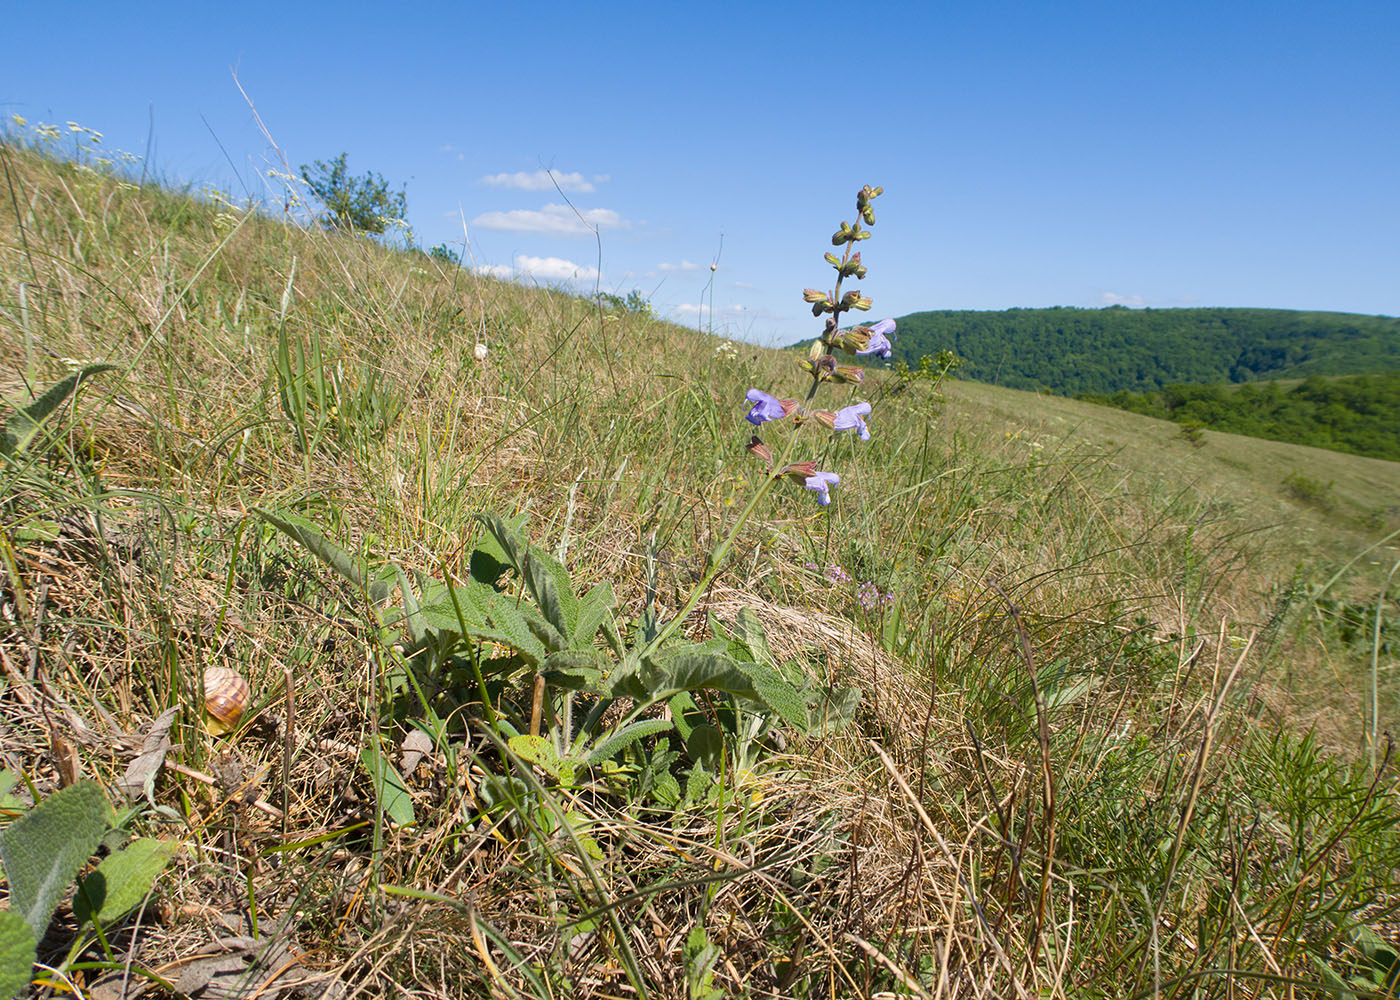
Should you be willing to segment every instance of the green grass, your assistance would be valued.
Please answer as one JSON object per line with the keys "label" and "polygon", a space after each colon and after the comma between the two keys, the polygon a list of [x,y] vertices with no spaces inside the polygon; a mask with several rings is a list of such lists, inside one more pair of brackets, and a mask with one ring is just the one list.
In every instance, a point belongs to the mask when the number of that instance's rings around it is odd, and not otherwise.
{"label": "green grass", "polygon": [[[155,187],[137,188],[11,144],[0,150],[9,191],[0,215],[0,394],[21,407],[79,363],[112,363],[0,469],[0,652],[5,760],[44,793],[59,785],[61,746],[112,789],[157,713],[179,705],[173,756],[134,825],[182,845],[142,919],[108,931],[125,961],[172,981],[213,934],[280,940],[308,976],[373,995],[472,996],[1302,996],[1375,995],[1392,972],[1383,942],[1399,901],[1394,766],[1380,733],[1400,717],[1394,594],[1379,598],[1396,550],[1400,465],[1210,432],[1195,448],[1171,424],[1057,398],[948,381],[937,391],[871,373],[872,440],[811,445],[843,478],[829,509],[779,483],[738,522],[762,481],[743,418],[745,389],[794,385],[791,354],[755,350],[717,359],[712,338],[565,294],[500,283],[361,240],[301,230]],[[714,548],[734,531],[733,556],[680,632],[741,655],[727,635],[752,620],[793,682],[861,688],[852,725],[814,734],[710,687],[668,712],[717,729],[718,744],[658,732],[577,773],[506,749],[502,719],[529,726],[534,699],[524,636],[475,639],[397,617],[405,592],[428,600],[434,581],[480,582],[489,550],[479,514],[523,518],[537,568],[557,561],[580,594],[606,582],[617,599],[590,653],[613,670],[686,603]],[[254,706],[234,734],[213,737],[199,719],[200,675],[210,664],[237,668],[251,683]],[[549,684],[539,731],[575,733],[592,702]],[[498,579],[511,608],[547,611],[527,561]],[[673,799],[653,764],[665,753],[714,773]],[[271,509],[303,517],[319,534],[295,539],[259,514]],[[1290,476],[1328,485],[1329,510],[1289,493]],[[409,731],[429,734],[421,760],[396,779]],[[62,909],[45,955],[61,962],[73,925]],[[382,607],[364,570],[401,568]],[[620,699],[595,722],[606,730],[639,702]],[[862,584],[895,599],[862,602]]]}

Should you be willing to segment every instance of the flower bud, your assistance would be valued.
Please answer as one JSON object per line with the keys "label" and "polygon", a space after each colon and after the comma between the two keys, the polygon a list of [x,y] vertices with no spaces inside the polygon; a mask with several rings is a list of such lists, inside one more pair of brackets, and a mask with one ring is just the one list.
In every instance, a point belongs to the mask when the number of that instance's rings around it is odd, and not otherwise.
{"label": "flower bud", "polygon": [[868,346],[871,339],[871,332],[869,328],[861,326],[856,326],[842,332],[833,345],[852,354],[864,349]]}
{"label": "flower bud", "polygon": [[[814,361],[826,353],[825,346],[822,339],[818,339],[813,342],[809,350],[809,357],[810,361]],[[805,370],[811,370],[810,367]]]}
{"label": "flower bud", "polygon": [[865,371],[858,366],[836,365],[831,372],[829,376],[833,382],[848,384],[856,384],[861,382]]}
{"label": "flower bud", "polygon": [[855,233],[847,222],[843,221],[840,226],[840,228],[831,238],[831,243],[835,246],[839,246],[854,241],[857,237]]}
{"label": "flower bud", "polygon": [[811,416],[829,429],[834,429],[836,414],[829,411],[822,410],[813,412]]}
{"label": "flower bud", "polygon": [[804,301],[808,303],[820,303],[828,301],[828,297],[827,293],[811,288],[806,288],[803,294]]}
{"label": "flower bud", "polygon": [[833,253],[828,252],[824,254],[824,260],[832,266],[840,268],[841,264],[840,259]]}
{"label": "flower bud", "polygon": [[782,470],[780,474],[794,479],[802,483],[809,477],[816,473],[817,461],[806,461],[798,463],[791,463]]}
{"label": "flower bud", "polygon": [[767,446],[755,435],[753,435],[747,447],[748,451],[766,462],[771,469],[773,462],[773,456]]}
{"label": "flower bud", "polygon": [[847,309],[854,307],[855,302],[860,298],[860,294],[858,290],[852,290],[847,292],[842,296],[841,305]]}
{"label": "flower bud", "polygon": [[857,295],[856,299],[848,307],[863,311],[867,311],[873,306],[873,301],[871,298]]}

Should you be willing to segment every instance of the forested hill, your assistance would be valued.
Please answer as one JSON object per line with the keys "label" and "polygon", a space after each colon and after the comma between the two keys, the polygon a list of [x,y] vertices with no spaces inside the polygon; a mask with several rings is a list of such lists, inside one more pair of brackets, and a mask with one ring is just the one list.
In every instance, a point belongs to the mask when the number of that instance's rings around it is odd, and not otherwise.
{"label": "forested hill", "polygon": [[920,357],[948,349],[967,361],[958,373],[963,377],[1014,388],[1037,389],[1047,387],[1064,394],[1154,391],[1172,383],[1241,382],[1275,378],[1364,373],[1400,370],[1400,318],[1354,314],[1249,308],[1132,309],[1116,306],[1103,309],[1056,308],[995,311],[929,311],[899,317],[895,357],[915,365]]}

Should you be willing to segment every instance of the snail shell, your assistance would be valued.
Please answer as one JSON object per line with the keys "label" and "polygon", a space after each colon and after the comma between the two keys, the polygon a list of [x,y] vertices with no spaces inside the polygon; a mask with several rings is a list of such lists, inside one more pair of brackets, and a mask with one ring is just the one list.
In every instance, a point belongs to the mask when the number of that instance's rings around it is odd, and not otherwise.
{"label": "snail shell", "polygon": [[236,728],[251,700],[251,690],[249,684],[235,669],[216,666],[207,668],[204,673],[204,681],[206,724],[210,731],[217,735],[228,732]]}

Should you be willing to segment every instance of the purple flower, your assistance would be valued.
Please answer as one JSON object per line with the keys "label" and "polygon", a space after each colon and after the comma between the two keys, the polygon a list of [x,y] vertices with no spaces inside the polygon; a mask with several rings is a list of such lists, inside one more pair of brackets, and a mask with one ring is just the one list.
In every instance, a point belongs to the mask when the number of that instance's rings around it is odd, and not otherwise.
{"label": "purple flower", "polygon": [[796,406],[796,400],[780,400],[755,388],[751,388],[746,395],[746,399],[754,404],[745,418],[756,426],[766,421],[782,419],[789,415]]}
{"label": "purple flower", "polygon": [[892,348],[891,341],[897,339],[895,335],[896,323],[892,318],[886,318],[874,324],[869,328],[871,336],[869,343],[864,349],[854,352],[862,356],[878,353],[883,358],[891,358]]}
{"label": "purple flower", "polygon": [[861,441],[869,441],[871,436],[868,426],[863,417],[871,412],[871,405],[867,402],[861,402],[850,406],[846,407],[837,412],[832,426],[834,430],[857,429]]}
{"label": "purple flower", "polygon": [[829,492],[830,488],[839,484],[841,478],[835,473],[818,471],[804,480],[805,488],[818,492],[818,501],[820,505],[825,506],[831,504]]}

